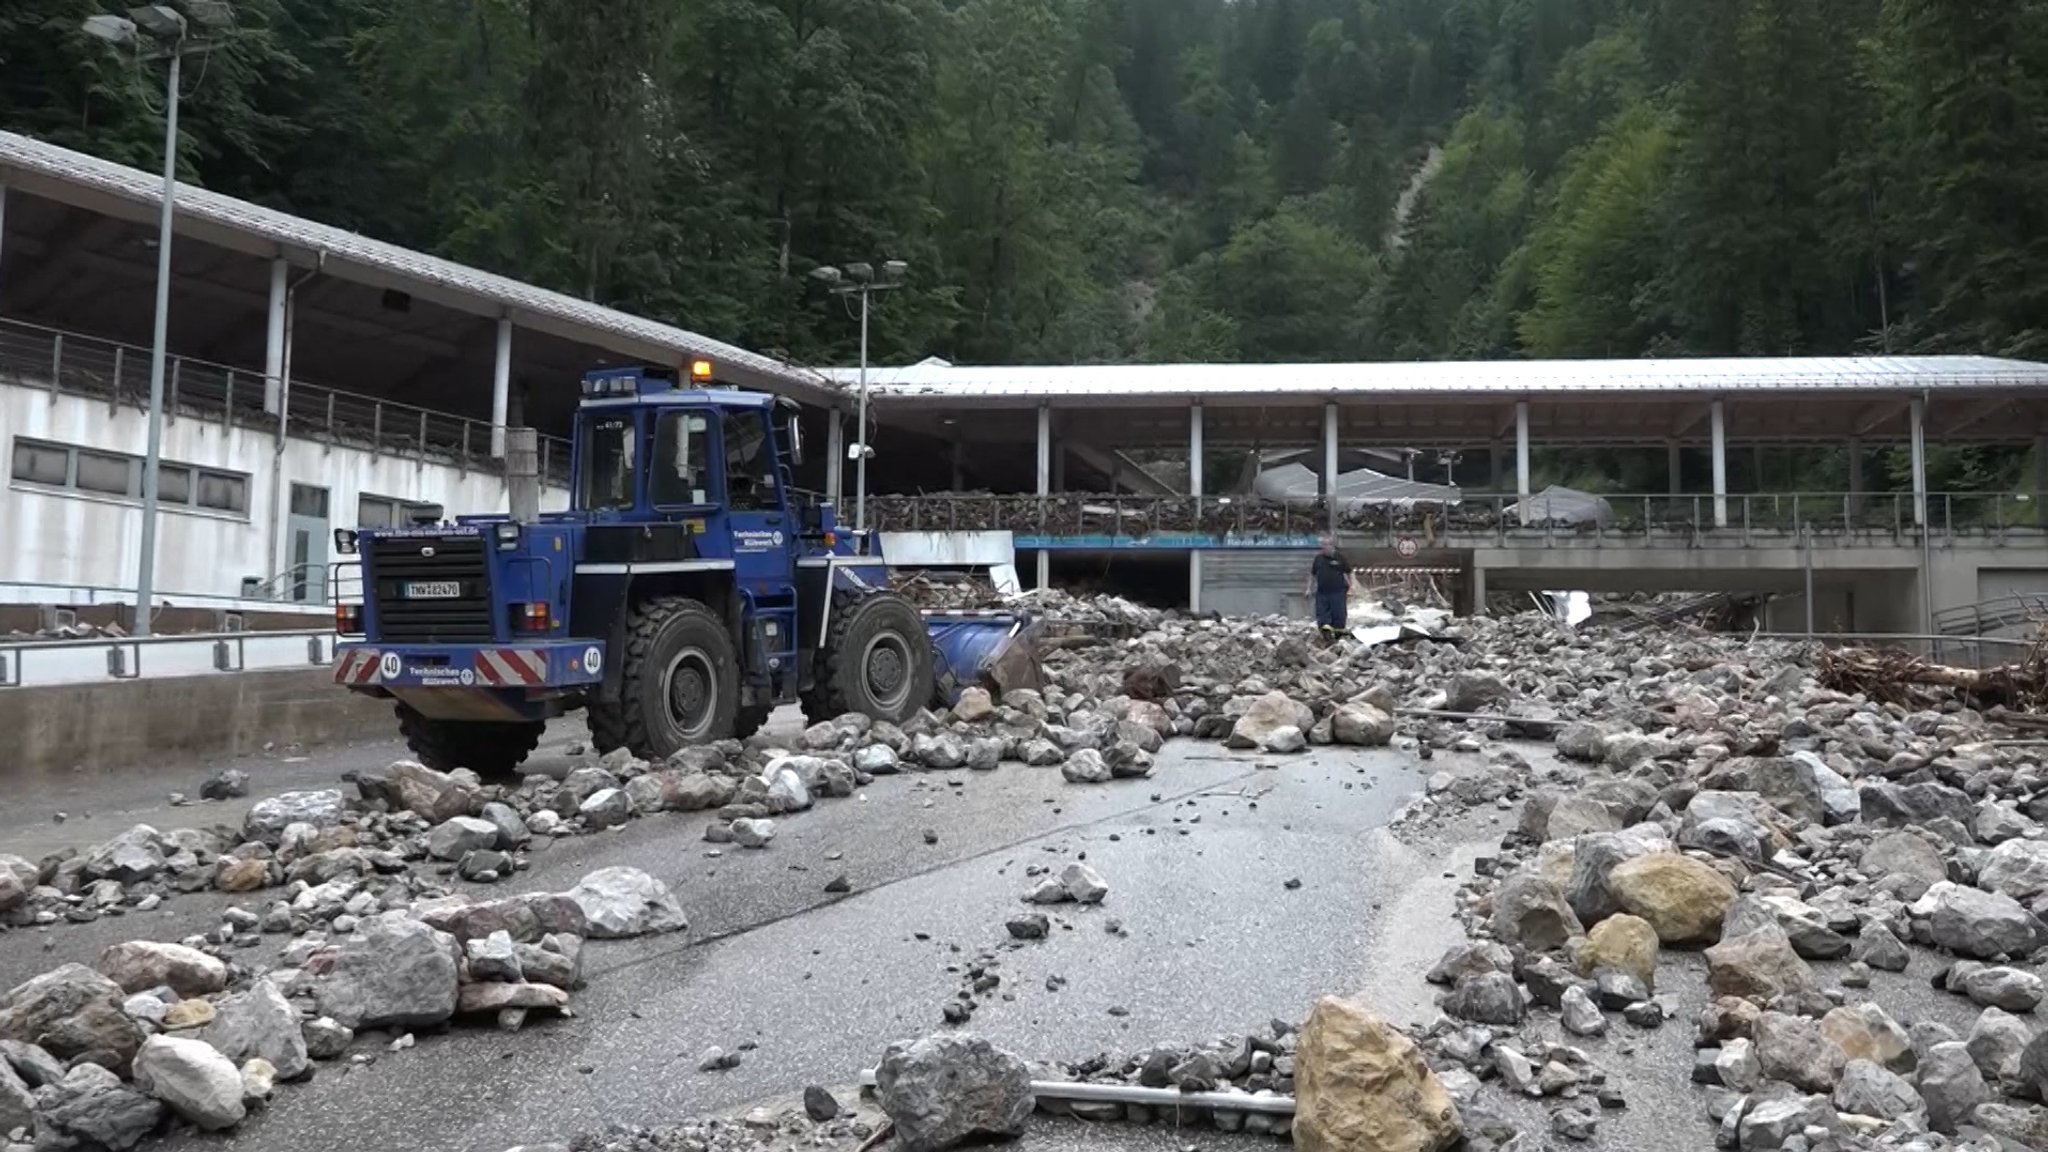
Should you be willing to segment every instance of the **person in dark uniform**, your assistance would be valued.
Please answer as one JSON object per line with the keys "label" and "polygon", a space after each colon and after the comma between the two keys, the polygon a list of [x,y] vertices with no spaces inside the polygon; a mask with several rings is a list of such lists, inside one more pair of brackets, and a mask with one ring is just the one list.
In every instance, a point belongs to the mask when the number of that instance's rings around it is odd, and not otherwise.
{"label": "person in dark uniform", "polygon": [[1333,639],[1345,628],[1349,594],[1357,589],[1356,577],[1347,560],[1338,552],[1334,537],[1324,536],[1320,542],[1320,549],[1312,562],[1307,592],[1313,598],[1316,621],[1324,639]]}

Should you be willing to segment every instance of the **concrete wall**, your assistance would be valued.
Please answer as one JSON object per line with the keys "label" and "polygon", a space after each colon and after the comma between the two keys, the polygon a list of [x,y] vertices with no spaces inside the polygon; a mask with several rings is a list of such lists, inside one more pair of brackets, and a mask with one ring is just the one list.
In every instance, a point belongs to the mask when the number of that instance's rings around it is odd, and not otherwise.
{"label": "concrete wall", "polygon": [[0,732],[8,733],[8,749],[0,758],[0,783],[12,775],[113,769],[180,756],[236,756],[258,752],[267,744],[318,744],[365,738],[387,739],[397,731],[390,704],[343,690],[333,685],[331,669],[322,668],[0,690]]}
{"label": "concrete wall", "polygon": [[[280,460],[274,437],[265,432],[186,417],[164,423],[163,460],[248,474],[248,511],[239,514],[189,508],[165,509],[159,517],[154,587],[162,597],[235,597],[244,577],[268,578],[290,565],[283,535],[290,511],[287,486],[293,482],[327,488],[331,526],[353,526],[361,495],[441,504],[449,515],[500,512],[508,507],[503,479],[484,472],[301,440],[287,440]],[[141,530],[140,501],[73,491],[56,491],[12,479],[11,465],[0,503],[0,583],[51,585],[79,590],[133,589],[137,573]],[[134,408],[110,409],[105,402],[15,385],[0,385],[0,461],[11,461],[15,437],[142,455],[146,450],[146,416]],[[565,509],[568,493],[552,487],[543,491],[543,510]],[[273,486],[280,488],[273,522]]]}

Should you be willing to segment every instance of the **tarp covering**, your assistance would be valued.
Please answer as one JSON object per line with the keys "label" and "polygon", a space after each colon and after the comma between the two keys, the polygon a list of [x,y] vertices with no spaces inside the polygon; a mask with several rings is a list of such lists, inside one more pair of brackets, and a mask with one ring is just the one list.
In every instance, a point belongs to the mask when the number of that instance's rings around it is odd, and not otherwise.
{"label": "tarp covering", "polygon": [[1613,518],[1612,506],[1603,497],[1559,486],[1553,486],[1509,507],[1506,513],[1525,525],[1551,523],[1604,525]]}
{"label": "tarp covering", "polygon": [[[1369,469],[1339,473],[1334,489],[1335,499],[1341,507],[1396,504],[1432,503],[1455,504],[1461,502],[1462,494],[1457,488],[1392,477]],[[1316,472],[1301,464],[1290,464],[1262,472],[1254,483],[1255,490],[1262,498],[1294,505],[1314,504],[1321,499],[1319,478]]]}

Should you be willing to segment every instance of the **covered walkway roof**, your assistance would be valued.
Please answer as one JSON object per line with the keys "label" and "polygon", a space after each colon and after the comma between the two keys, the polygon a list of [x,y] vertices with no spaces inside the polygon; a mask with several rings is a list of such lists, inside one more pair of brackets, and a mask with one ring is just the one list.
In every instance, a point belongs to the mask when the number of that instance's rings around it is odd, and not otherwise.
{"label": "covered walkway roof", "polygon": [[[1911,401],[1926,400],[1929,435],[1946,440],[2011,441],[2048,435],[2048,364],[1972,356],[1285,364],[1113,365],[1070,367],[979,367],[932,364],[869,371],[870,396],[886,423],[938,435],[969,412],[976,439],[1030,440],[1035,437],[1035,408],[1049,404],[1056,420],[1085,434],[1091,418],[1075,409],[1118,409],[1114,429],[1121,444],[1185,442],[1191,406],[1201,405],[1209,442],[1276,445],[1319,441],[1325,405],[1337,404],[1340,440],[1347,446],[1487,443],[1515,435],[1517,405],[1527,403],[1532,434],[1543,444],[1653,443],[1704,438],[1712,402],[1723,402],[1729,437],[1746,441],[1838,442],[1850,438],[1905,439]],[[858,379],[857,372],[837,368],[827,374],[845,385]]]}
{"label": "covered walkway roof", "polygon": [[[711,358],[734,385],[830,404],[841,391],[819,374],[706,336],[191,186],[179,185],[175,227],[172,343],[175,354],[261,366],[272,260],[285,259],[294,279],[313,273],[296,295],[295,378],[472,414],[489,408],[496,321],[504,316],[514,323],[515,381],[528,387],[536,418],[560,414],[575,402],[579,374],[598,363],[682,364],[693,358]],[[146,345],[156,274],[155,237],[161,201],[161,177],[16,134],[0,131],[0,185],[9,190],[0,245],[0,313]]]}

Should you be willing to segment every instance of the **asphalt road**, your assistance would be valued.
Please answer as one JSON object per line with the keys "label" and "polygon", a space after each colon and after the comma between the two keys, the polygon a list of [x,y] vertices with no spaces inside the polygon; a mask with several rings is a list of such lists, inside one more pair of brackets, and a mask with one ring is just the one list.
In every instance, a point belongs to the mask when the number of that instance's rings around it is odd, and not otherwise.
{"label": "asphalt road", "polygon": [[[373,1065],[327,1064],[229,1136],[181,1139],[159,1146],[276,1152],[429,1148],[489,1152],[623,1123],[655,1126],[800,1091],[806,1084],[849,1085],[892,1041],[938,1030],[940,1006],[960,987],[959,966],[980,951],[997,950],[1003,995],[977,1012],[971,1028],[1032,1059],[1067,1059],[1258,1028],[1275,1016],[1297,1021],[1320,994],[1359,993],[1403,1017],[1428,1017],[1418,975],[1454,933],[1443,905],[1403,898],[1438,868],[1395,841],[1383,827],[1425,776],[1400,752],[1325,751],[1264,762],[1200,743],[1168,746],[1152,780],[1071,786],[1054,770],[1007,764],[994,773],[932,773],[881,779],[858,795],[782,820],[775,844],[757,853],[702,842],[703,815],[663,815],[535,853],[529,873],[480,893],[564,889],[595,867],[631,863],[668,882],[691,917],[687,934],[592,945],[574,1016],[510,1034],[469,1026],[422,1037],[409,1051],[386,1052],[387,1035],[359,1037],[356,1051],[376,1053]],[[28,857],[65,845],[87,846],[138,821],[164,828],[238,822],[247,803],[168,805],[170,790],[196,794],[209,765],[175,765],[148,772],[60,778],[18,789],[0,816],[0,846]],[[179,896],[158,912],[0,936],[0,987],[138,935],[171,939],[215,925],[226,896]],[[1030,884],[1025,869],[1086,857],[1113,888],[1102,907],[1054,909],[1055,931],[1046,942],[1011,944],[1002,925]],[[341,771],[400,755],[396,745],[375,741],[298,757],[284,752],[244,763],[257,794],[332,784]],[[735,1071],[698,1073],[701,1050],[755,1044]],[[544,745],[537,769],[564,769],[568,731]],[[853,887],[844,897],[822,891],[841,872]]]}

